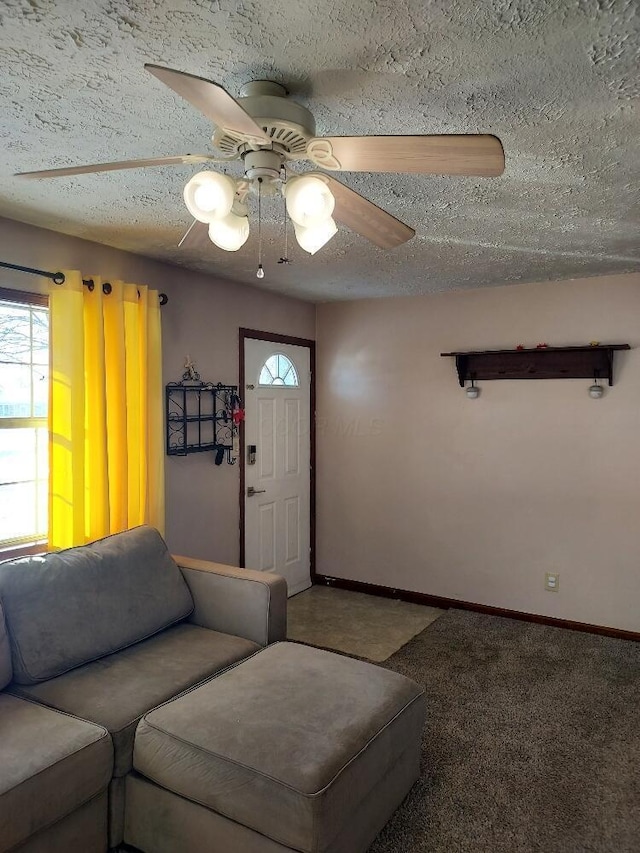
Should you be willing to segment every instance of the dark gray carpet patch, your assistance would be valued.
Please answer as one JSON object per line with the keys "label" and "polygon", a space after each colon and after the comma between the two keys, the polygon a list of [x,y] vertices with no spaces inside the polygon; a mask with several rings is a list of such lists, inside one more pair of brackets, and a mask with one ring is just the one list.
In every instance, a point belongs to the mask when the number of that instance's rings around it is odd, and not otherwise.
{"label": "dark gray carpet patch", "polygon": [[368,853],[640,853],[640,644],[464,611],[450,610],[381,665],[426,685],[427,717],[423,740],[422,773],[416,786],[373,844]]}

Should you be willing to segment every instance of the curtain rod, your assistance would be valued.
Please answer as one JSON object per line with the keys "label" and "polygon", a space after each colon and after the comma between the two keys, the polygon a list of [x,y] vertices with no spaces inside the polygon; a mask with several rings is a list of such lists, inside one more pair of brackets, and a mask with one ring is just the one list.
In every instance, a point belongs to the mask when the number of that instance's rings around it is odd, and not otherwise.
{"label": "curtain rod", "polygon": [[[30,274],[37,275],[51,279],[57,285],[62,285],[65,281],[65,275],[60,271],[54,273],[24,266],[9,263],[0,261],[0,267],[16,270]],[[112,285],[108,282],[103,282],[102,287],[103,293],[109,295],[112,291]],[[95,284],[93,279],[83,280],[83,285],[87,287],[91,292],[94,288]],[[160,305],[162,306],[168,303],[168,298],[166,294],[160,292],[159,297]]]}

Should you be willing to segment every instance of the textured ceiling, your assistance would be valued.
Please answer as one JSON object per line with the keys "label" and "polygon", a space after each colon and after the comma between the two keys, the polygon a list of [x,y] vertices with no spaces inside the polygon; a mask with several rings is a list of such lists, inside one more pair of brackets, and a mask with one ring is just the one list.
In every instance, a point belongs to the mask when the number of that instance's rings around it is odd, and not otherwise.
{"label": "textured ceiling", "polygon": [[[0,5],[0,137],[5,154],[0,169],[0,214],[173,263],[314,300],[431,292],[440,290],[640,270],[638,191],[640,123],[640,25],[638,0],[315,0],[128,0],[1,0]],[[210,151],[211,123],[142,69],[148,61],[214,79],[235,95],[247,80],[267,77],[281,82],[315,114],[318,134],[493,133],[502,139],[506,156],[505,175],[495,179],[343,173],[343,181],[415,228],[416,236],[401,248],[384,252],[345,228],[314,258],[290,245],[291,267],[276,264],[283,250],[281,205],[269,200],[265,206],[265,280],[256,281],[257,228],[241,251],[227,254],[213,246],[199,253],[184,253],[175,246],[191,220],[182,201],[182,187],[198,167],[180,166],[29,182],[12,177],[12,172],[112,160]]]}

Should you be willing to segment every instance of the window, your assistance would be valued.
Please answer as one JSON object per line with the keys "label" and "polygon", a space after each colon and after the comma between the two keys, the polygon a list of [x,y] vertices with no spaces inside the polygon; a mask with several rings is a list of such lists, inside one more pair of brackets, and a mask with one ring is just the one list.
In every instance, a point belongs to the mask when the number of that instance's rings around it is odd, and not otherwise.
{"label": "window", "polygon": [[46,297],[0,288],[0,550],[42,543],[47,537],[48,491],[48,446],[47,423],[49,376],[49,319]]}
{"label": "window", "polygon": [[288,357],[281,353],[277,353],[270,356],[266,361],[261,370],[259,380],[259,384],[263,386],[280,386],[297,387],[299,383],[296,371],[294,365]]}

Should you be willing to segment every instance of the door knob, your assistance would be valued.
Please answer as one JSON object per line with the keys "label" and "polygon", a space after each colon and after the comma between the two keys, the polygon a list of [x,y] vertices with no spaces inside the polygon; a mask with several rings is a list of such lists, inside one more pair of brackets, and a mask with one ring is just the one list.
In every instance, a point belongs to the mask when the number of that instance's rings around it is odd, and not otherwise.
{"label": "door knob", "polygon": [[247,490],[247,496],[253,496],[257,494],[266,492],[266,489],[256,490],[253,486],[249,486]]}

